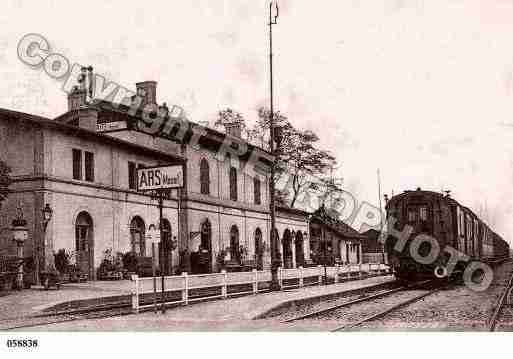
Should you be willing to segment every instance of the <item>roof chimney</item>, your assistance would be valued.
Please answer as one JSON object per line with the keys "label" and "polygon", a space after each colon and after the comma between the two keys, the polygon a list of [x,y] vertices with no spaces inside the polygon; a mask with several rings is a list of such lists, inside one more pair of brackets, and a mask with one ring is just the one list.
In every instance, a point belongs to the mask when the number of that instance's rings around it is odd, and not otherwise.
{"label": "roof chimney", "polygon": [[68,111],[77,110],[81,107],[86,105],[86,99],[87,93],[85,89],[81,89],[77,86],[76,85],[68,95]]}
{"label": "roof chimney", "polygon": [[78,126],[85,129],[92,131],[97,131],[98,111],[95,107],[91,106],[89,107],[79,109],[78,114]]}
{"label": "roof chimney", "polygon": [[138,97],[139,95],[142,99],[141,107],[143,108],[148,104],[156,104],[156,92],[157,82],[155,81],[146,81],[142,82],[136,83],[136,92]]}
{"label": "roof chimney", "polygon": [[239,138],[242,138],[242,123],[240,122],[233,122],[229,123],[224,123],[226,134]]}

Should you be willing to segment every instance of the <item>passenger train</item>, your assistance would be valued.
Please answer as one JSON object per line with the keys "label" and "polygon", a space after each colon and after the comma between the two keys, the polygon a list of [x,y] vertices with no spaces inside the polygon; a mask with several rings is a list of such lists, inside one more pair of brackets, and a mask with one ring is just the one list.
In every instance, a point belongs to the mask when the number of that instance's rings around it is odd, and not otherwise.
{"label": "passenger train", "polygon": [[[431,278],[447,276],[448,272],[446,267],[451,255],[445,249],[449,247],[468,256],[469,261],[459,261],[454,270],[448,274],[456,275],[463,272],[466,265],[473,261],[480,261],[488,263],[495,263],[509,256],[509,245],[485,223],[468,208],[462,205],[452,198],[449,193],[444,194],[430,191],[424,191],[419,188],[414,191],[407,191],[386,200],[387,222],[389,226],[394,225],[394,230],[400,232],[404,230],[406,225],[411,226],[411,234],[404,243],[404,248],[400,251],[395,249],[398,240],[397,236],[391,236],[392,228],[388,228],[385,248],[389,257],[389,263],[398,279],[414,280],[422,278]],[[433,238],[439,245],[439,254],[431,264],[421,264],[412,257],[410,245],[415,237],[420,234],[426,234]],[[431,252],[431,244],[426,241],[417,249],[420,256],[427,256],[437,251]]]}

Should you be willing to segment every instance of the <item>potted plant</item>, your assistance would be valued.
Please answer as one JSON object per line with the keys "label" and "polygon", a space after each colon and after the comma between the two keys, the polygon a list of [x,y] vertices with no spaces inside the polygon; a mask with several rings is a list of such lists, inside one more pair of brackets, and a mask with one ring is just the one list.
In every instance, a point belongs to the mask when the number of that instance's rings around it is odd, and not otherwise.
{"label": "potted plant", "polygon": [[112,249],[108,249],[104,251],[104,257],[98,269],[97,274],[97,278],[101,280],[113,280],[122,279],[123,273],[122,274],[123,266],[123,254],[118,252],[115,256],[112,253]]}
{"label": "potted plant", "polygon": [[58,272],[60,274],[60,278],[62,282],[69,282],[70,280],[69,268],[71,255],[64,249],[59,249],[56,254],[55,252],[54,254],[54,258],[55,268]]}
{"label": "potted plant", "polygon": [[124,278],[126,279],[130,279],[132,275],[136,274],[137,268],[137,258],[134,252],[126,252],[122,257],[122,265],[124,269]]}
{"label": "potted plant", "polygon": [[225,263],[226,263],[225,259],[227,255],[227,251],[225,249],[221,249],[217,254],[216,257],[216,261],[217,267],[220,271],[225,269]]}

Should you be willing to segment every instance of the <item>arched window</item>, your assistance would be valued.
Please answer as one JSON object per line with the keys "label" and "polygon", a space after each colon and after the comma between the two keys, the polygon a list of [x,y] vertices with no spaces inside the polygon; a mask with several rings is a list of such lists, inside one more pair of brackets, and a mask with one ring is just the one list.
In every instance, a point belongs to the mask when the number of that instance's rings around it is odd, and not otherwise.
{"label": "arched window", "polygon": [[208,161],[204,158],[203,158],[200,163],[200,174],[201,194],[210,194],[210,177],[209,166]]}
{"label": "arched window", "polygon": [[145,239],[145,222],[139,217],[137,216],[132,219],[130,225],[131,241],[132,251],[137,255],[142,256],[146,256]]}
{"label": "arched window", "polygon": [[233,201],[237,201],[238,199],[237,186],[237,171],[235,167],[230,167],[229,179],[230,185],[230,199]]}
{"label": "arched window", "polygon": [[261,183],[259,179],[255,177],[253,183],[254,181],[254,203],[258,205],[262,204],[261,203]]}
{"label": "arched window", "polygon": [[240,258],[239,237],[239,231],[237,227],[238,226],[233,225],[231,228],[230,233],[230,255],[231,259],[235,261],[240,263],[241,258]]}

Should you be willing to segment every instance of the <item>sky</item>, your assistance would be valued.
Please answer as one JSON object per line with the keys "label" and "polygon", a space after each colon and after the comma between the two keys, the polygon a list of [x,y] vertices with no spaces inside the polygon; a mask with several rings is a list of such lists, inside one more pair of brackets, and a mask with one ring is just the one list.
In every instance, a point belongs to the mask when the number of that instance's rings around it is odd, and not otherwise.
{"label": "sky", "polygon": [[[321,147],[335,154],[340,164],[336,174],[344,178],[344,186],[360,200],[378,204],[377,168],[380,168],[383,193],[396,194],[408,189],[451,190],[453,197],[479,214],[504,238],[513,244],[513,80],[513,0],[355,0],[333,1],[281,0],[278,24],[274,28],[275,105],[296,127],[313,130],[319,135]],[[48,40],[53,51],[63,54],[72,62],[94,66],[95,71],[128,88],[134,88],[137,81],[158,80],[157,101],[182,106],[193,121],[214,123],[218,110],[230,107],[242,113],[249,123],[255,120],[257,107],[269,104],[268,31],[268,2],[264,0],[206,0],[131,2],[111,0],[81,2],[4,0],[0,17],[0,107],[52,117],[66,111],[66,95],[60,90],[61,83],[48,77],[42,70],[28,67],[17,58],[16,45],[26,33],[39,33]]]}

